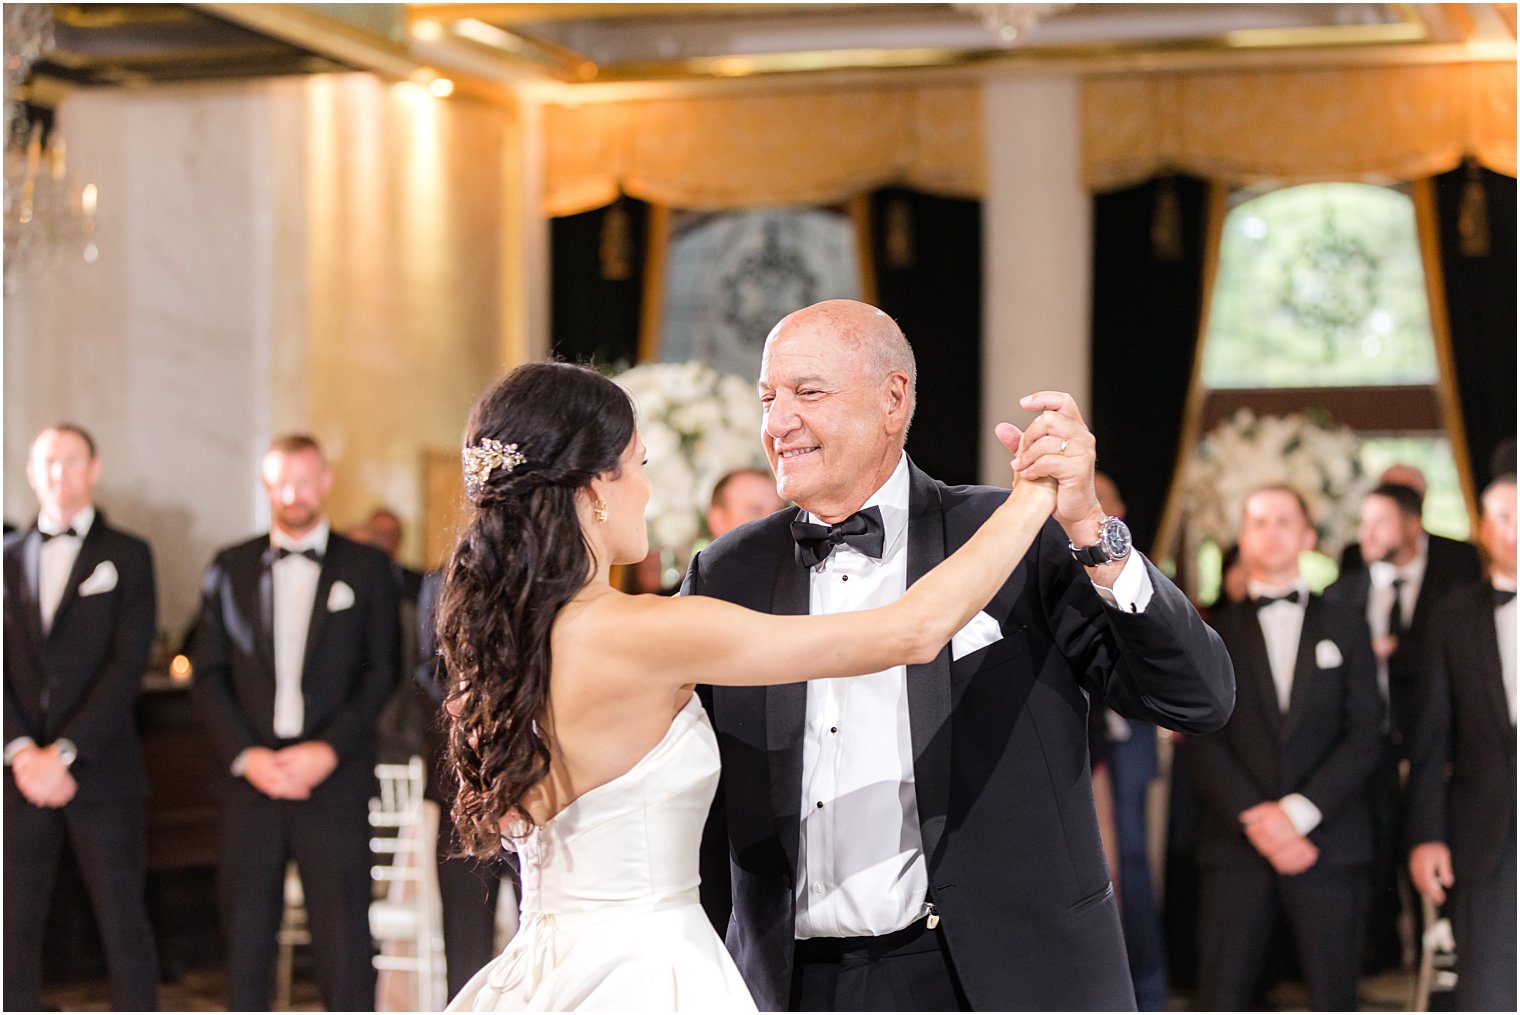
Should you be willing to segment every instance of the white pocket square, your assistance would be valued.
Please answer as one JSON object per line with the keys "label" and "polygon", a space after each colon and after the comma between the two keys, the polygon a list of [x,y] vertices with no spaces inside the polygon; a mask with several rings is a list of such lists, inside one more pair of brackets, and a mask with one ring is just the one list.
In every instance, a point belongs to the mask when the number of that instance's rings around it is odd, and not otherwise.
{"label": "white pocket square", "polygon": [[344,581],[338,580],[331,586],[327,604],[328,612],[333,613],[345,610],[353,606],[355,602],[355,595],[353,589]]}
{"label": "white pocket square", "polygon": [[1001,640],[1003,636],[1001,628],[993,618],[984,612],[978,612],[967,624],[951,638],[951,660],[957,660]]}
{"label": "white pocket square", "polygon": [[107,592],[115,588],[118,583],[118,572],[111,561],[102,561],[95,568],[88,578],[79,586],[78,593],[81,597],[89,596]]}
{"label": "white pocket square", "polygon": [[1335,643],[1328,639],[1317,642],[1315,650],[1316,663],[1319,669],[1329,669],[1341,666],[1343,662],[1342,654]]}

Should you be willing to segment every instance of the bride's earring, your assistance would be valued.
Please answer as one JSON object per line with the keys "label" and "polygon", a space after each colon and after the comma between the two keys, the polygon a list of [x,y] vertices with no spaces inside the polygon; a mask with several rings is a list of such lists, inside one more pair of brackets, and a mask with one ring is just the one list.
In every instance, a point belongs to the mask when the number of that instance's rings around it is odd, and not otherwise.
{"label": "bride's earring", "polygon": [[593,507],[593,512],[596,522],[600,524],[605,523],[608,519],[608,510],[605,502],[598,500]]}

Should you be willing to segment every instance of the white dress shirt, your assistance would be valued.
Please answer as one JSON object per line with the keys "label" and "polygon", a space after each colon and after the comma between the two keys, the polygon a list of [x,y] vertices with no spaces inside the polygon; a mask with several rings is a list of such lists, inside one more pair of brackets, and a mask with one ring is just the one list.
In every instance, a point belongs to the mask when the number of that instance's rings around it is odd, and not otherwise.
{"label": "white dress shirt", "polygon": [[[1260,608],[1257,614],[1264,639],[1280,712],[1286,714],[1290,706],[1298,652],[1309,594],[1308,583],[1300,577],[1287,585],[1274,587],[1255,581],[1248,582],[1248,593],[1252,599],[1284,596],[1296,590],[1299,595],[1299,603],[1280,600]],[[1322,814],[1316,805],[1302,794],[1292,792],[1278,801],[1299,835],[1306,835],[1322,821]]]}
{"label": "white dress shirt", "polygon": [[[56,526],[44,518],[38,518],[37,529],[53,537],[40,544],[38,574],[38,593],[43,635],[48,634],[84,540],[97,514],[92,506],[87,506],[72,517],[66,526]],[[77,535],[57,535],[71,527]]]}
{"label": "white dress shirt", "polygon": [[[903,929],[926,912],[927,874],[917,808],[905,666],[896,666],[874,674],[811,681],[808,686],[803,752],[795,933],[797,938],[879,936]],[[906,590],[910,483],[906,454],[886,482],[861,507],[878,507],[884,527],[883,559],[873,560],[849,545],[841,545],[809,574],[810,614],[819,615],[870,609],[896,601]],[[1129,612],[1142,612],[1153,590],[1139,554],[1131,554],[1112,591],[1095,586],[1106,601]]]}
{"label": "white dress shirt", "polygon": [[[1503,681],[1509,713],[1510,725],[1515,726],[1517,717],[1517,689],[1516,676],[1517,600],[1511,599],[1508,603],[1495,609],[1495,620]],[[1495,574],[1492,580],[1494,589],[1512,592],[1516,591],[1516,581]]]}
{"label": "white dress shirt", "polygon": [[273,630],[276,685],[274,703],[273,729],[276,736],[288,739],[300,737],[304,728],[303,671],[308,632],[321,570],[320,565],[296,553],[313,548],[320,556],[326,553],[330,527],[325,519],[300,539],[293,539],[275,527],[271,533],[271,544],[276,550],[283,548],[298,552],[273,562]]}

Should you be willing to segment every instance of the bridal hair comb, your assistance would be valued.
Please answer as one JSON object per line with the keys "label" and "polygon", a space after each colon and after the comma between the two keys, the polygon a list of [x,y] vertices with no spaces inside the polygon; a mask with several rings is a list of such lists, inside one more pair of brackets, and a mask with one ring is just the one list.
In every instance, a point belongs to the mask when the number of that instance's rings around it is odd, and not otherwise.
{"label": "bridal hair comb", "polygon": [[463,449],[461,454],[467,491],[472,498],[478,498],[495,470],[500,469],[510,474],[516,467],[526,462],[526,458],[519,452],[517,443],[507,444],[491,438],[484,438],[477,444]]}

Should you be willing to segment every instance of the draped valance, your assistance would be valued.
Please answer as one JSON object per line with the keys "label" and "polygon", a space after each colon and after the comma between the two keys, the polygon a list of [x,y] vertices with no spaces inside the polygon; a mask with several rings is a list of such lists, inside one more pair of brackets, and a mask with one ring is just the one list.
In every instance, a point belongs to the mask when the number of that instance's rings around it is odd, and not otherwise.
{"label": "draped valance", "polygon": [[1239,184],[1258,181],[1305,182],[1316,179],[1374,177],[1413,179],[1449,171],[1469,155],[1493,171],[1516,176],[1516,64],[1512,61],[1412,66],[1207,72],[1101,77],[1086,81],[1083,94],[1084,182],[1090,190],[1105,191],[1133,185],[1156,175],[1177,172]]}
{"label": "draped valance", "polygon": [[545,210],[550,217],[574,214],[610,203],[621,192],[646,201],[678,207],[711,210],[760,205],[836,203],[864,190],[899,184],[947,197],[981,197],[986,183],[981,87],[972,85],[862,89],[764,95],[718,96],[545,107]]}

